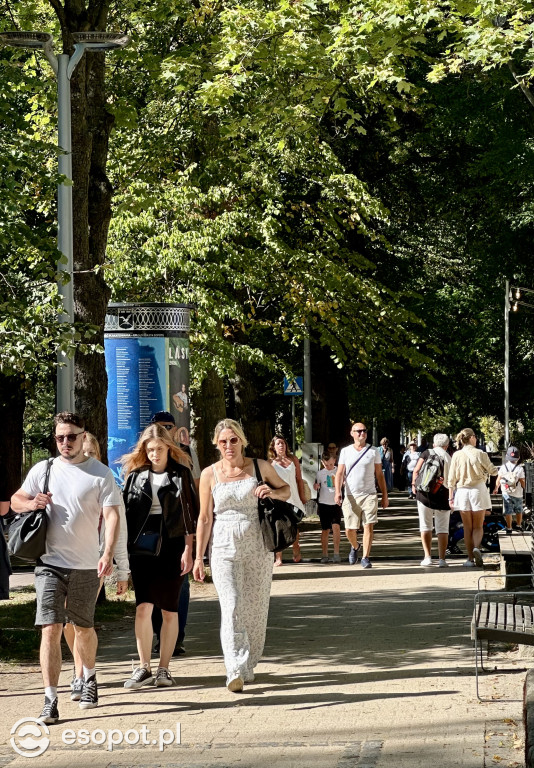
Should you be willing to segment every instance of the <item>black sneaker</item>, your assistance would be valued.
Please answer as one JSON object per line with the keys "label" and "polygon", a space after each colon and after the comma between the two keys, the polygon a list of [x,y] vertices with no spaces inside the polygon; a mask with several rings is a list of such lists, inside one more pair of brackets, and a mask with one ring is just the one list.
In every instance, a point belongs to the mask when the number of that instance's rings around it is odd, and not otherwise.
{"label": "black sneaker", "polygon": [[89,679],[83,682],[83,690],[79,705],[81,709],[88,709],[98,707],[98,689],[96,679],[96,675],[92,675]]}
{"label": "black sneaker", "polygon": [[506,531],[506,535],[511,536],[513,532],[514,531],[510,528],[507,528]]}
{"label": "black sneaker", "polygon": [[84,682],[83,678],[78,678],[74,676],[70,684],[71,691],[71,695],[70,697],[72,701],[79,701],[83,695]]}
{"label": "black sneaker", "polygon": [[172,655],[174,657],[178,656],[185,655],[186,651],[183,645],[179,644],[177,644]]}
{"label": "black sneaker", "polygon": [[129,679],[124,684],[124,688],[134,689],[138,689],[145,685],[153,684],[154,678],[151,672],[146,667],[142,666],[135,669]]}
{"label": "black sneaker", "polygon": [[44,724],[55,724],[59,720],[58,701],[57,697],[52,700],[45,696],[45,703],[41,713],[37,719]]}
{"label": "black sneaker", "polygon": [[521,524],[515,523],[513,523],[513,530],[514,530],[519,533],[523,533],[524,530]]}

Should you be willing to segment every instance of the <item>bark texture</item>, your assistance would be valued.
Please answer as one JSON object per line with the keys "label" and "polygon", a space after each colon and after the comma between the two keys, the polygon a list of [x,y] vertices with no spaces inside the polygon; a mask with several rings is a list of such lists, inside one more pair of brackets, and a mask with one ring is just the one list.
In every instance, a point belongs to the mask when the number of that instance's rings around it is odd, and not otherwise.
{"label": "bark texture", "polygon": [[218,421],[226,417],[226,410],[223,381],[215,371],[211,371],[205,379],[197,393],[192,392],[192,429],[194,436],[193,443],[196,449],[201,469],[205,468],[218,459],[219,455],[212,441],[215,426]]}
{"label": "bark texture", "polygon": [[346,374],[343,370],[338,369],[331,359],[329,350],[312,344],[311,349],[312,390],[312,433],[313,441],[321,443],[326,446],[330,440],[340,445],[346,444],[350,437],[350,417],[349,413]]}
{"label": "bark texture", "polygon": [[238,359],[236,363],[236,373],[231,382],[233,390],[234,412],[231,416],[241,423],[248,442],[247,455],[263,459],[267,457],[267,451],[273,432],[272,420],[275,410],[275,406],[271,399],[263,394],[262,389],[264,378],[257,374],[257,370],[253,365],[245,361]]}

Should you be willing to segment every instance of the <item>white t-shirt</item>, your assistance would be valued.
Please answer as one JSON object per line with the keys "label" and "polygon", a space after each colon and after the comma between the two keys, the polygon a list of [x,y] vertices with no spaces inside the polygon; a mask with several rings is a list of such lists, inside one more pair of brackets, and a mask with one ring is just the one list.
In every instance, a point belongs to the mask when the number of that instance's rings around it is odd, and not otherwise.
{"label": "white t-shirt", "polygon": [[[347,493],[354,496],[367,495],[376,495],[375,476],[375,465],[381,465],[382,463],[379,450],[366,444],[361,451],[357,451],[353,445],[345,447],[341,450],[338,462],[339,465],[345,465],[346,489]],[[359,458],[357,466],[351,471],[350,470]],[[360,458],[365,451],[367,451],[364,456]]]}
{"label": "white t-shirt", "polygon": [[[47,509],[48,518],[46,553],[40,558],[44,564],[73,569],[97,569],[99,557],[99,547],[98,524],[102,507],[118,506],[120,502],[120,492],[108,467],[91,457],[79,464],[71,464],[58,457],[52,462],[49,481],[49,491],[52,495],[52,500]],[[22,486],[22,490],[33,497],[43,490],[46,462],[40,462],[31,468]]]}
{"label": "white t-shirt", "polygon": [[167,483],[167,472],[155,473],[149,470],[149,478],[152,490],[152,504],[150,510],[150,514],[162,514],[162,509],[158,494],[158,490],[165,484]]}
{"label": "white t-shirt", "polygon": [[318,502],[322,504],[333,505],[335,504],[335,485],[334,481],[336,473],[336,468],[329,470],[324,468],[316,473],[316,483],[320,484]]}
{"label": "white t-shirt", "polygon": [[[499,467],[498,475],[501,479],[501,490],[504,496],[509,496],[517,498],[523,498],[523,488],[518,479],[525,479],[525,474],[523,466],[517,464],[512,462],[507,462]],[[502,477],[508,473],[513,473],[516,479],[516,484],[515,488],[505,489],[506,480]]]}

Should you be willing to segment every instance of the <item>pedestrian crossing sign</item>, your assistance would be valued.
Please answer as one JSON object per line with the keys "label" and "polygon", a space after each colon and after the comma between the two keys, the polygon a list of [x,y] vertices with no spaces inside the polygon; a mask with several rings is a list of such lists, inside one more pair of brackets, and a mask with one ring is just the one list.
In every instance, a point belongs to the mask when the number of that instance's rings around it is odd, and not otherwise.
{"label": "pedestrian crossing sign", "polygon": [[284,377],[284,395],[293,396],[303,396],[303,377],[295,377],[291,379]]}

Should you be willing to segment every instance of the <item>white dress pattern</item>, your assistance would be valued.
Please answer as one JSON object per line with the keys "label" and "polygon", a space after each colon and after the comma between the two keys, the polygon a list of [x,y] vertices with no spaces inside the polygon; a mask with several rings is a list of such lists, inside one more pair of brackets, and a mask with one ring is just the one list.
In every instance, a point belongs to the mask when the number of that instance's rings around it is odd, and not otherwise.
{"label": "white dress pattern", "polygon": [[254,493],[257,483],[255,476],[229,482],[219,482],[214,465],[215,484],[212,490],[214,502],[214,520],[210,552],[210,560],[213,582],[217,590],[221,611],[221,642],[228,680],[240,676],[246,681],[252,679],[253,670],[262,656],[265,641],[272,575],[273,555],[265,548],[259,522],[258,500]]}

